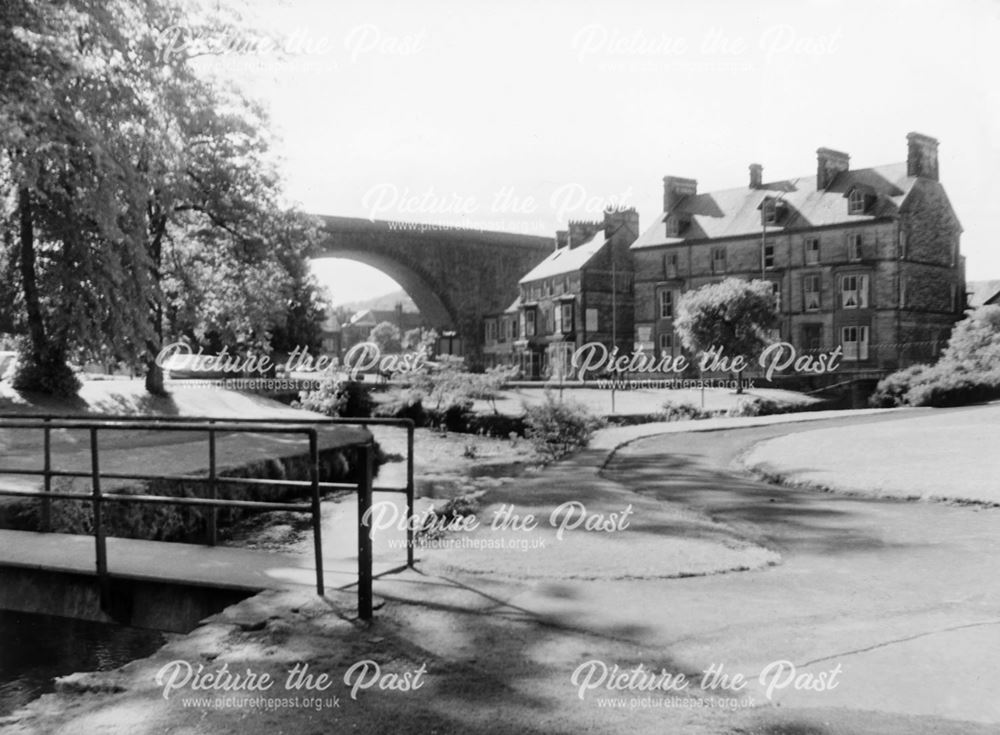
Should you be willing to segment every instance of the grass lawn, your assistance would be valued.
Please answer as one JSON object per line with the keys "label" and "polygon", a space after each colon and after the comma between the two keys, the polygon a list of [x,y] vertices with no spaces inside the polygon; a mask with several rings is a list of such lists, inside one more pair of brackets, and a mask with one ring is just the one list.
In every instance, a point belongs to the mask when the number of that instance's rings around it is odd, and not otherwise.
{"label": "grass lawn", "polygon": [[743,458],[744,464],[753,470],[777,476],[787,482],[873,496],[950,500],[1000,504],[1000,455],[997,451],[997,430],[1000,425],[1000,402],[985,406],[935,412],[931,414],[862,426],[822,429],[771,439],[755,446]]}
{"label": "grass lawn", "polygon": [[[579,402],[594,413],[602,416],[651,414],[660,411],[665,403],[688,404],[708,410],[726,410],[735,406],[740,401],[755,398],[764,398],[778,402],[797,405],[815,403],[818,399],[799,393],[777,389],[752,389],[739,396],[731,389],[714,388],[702,390],[698,389],[664,389],[616,390],[615,395],[615,406],[612,412],[612,395],[610,390],[573,387],[562,390],[563,400]],[[496,402],[498,412],[509,415],[522,415],[525,405],[534,405],[545,401],[545,388],[541,385],[537,388],[518,388],[503,391]],[[478,401],[475,406],[476,411],[491,412],[493,407],[487,402]],[[560,391],[556,388],[551,391],[558,397]]]}

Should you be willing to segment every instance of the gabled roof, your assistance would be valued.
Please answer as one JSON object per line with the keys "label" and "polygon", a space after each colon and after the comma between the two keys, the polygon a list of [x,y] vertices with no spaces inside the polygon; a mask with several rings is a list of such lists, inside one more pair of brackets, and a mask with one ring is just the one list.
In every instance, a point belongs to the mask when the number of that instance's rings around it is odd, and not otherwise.
{"label": "gabled roof", "polygon": [[586,265],[593,257],[599,253],[607,241],[604,230],[599,230],[591,239],[576,247],[563,247],[556,250],[518,281],[524,283],[554,276],[562,275],[578,271]]}
{"label": "gabled roof", "polygon": [[[632,244],[633,249],[680,243],[687,240],[716,239],[761,233],[760,205],[765,197],[778,197],[786,212],[777,225],[768,225],[767,232],[781,232],[787,229],[803,229],[841,224],[858,223],[897,213],[918,179],[907,175],[906,162],[841,172],[826,189],[817,191],[815,175],[789,180],[770,182],[758,188],[743,187],[687,196],[681,200],[672,212],[665,213]],[[875,194],[877,199],[868,213],[848,215],[848,193],[857,186]],[[667,237],[667,219],[673,215],[688,222],[680,237]]]}

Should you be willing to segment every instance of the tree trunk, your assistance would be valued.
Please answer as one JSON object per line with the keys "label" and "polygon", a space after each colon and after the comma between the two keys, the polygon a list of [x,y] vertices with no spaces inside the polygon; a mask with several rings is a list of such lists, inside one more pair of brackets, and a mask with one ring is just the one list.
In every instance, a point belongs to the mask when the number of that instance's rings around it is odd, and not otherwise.
{"label": "tree trunk", "polygon": [[41,363],[47,350],[44,322],[40,302],[37,283],[32,204],[29,190],[22,186],[19,190],[18,204],[20,229],[19,234],[19,256],[20,270],[30,344],[32,353],[28,358],[37,363]]}
{"label": "tree trunk", "polygon": [[163,370],[157,363],[157,358],[163,344],[163,307],[160,292],[162,252],[162,241],[166,225],[166,219],[161,215],[151,217],[151,233],[150,254],[153,264],[152,273],[155,283],[155,302],[152,306],[152,315],[155,338],[147,344],[148,355],[146,361],[145,389],[150,394],[160,396],[168,395],[165,387]]}

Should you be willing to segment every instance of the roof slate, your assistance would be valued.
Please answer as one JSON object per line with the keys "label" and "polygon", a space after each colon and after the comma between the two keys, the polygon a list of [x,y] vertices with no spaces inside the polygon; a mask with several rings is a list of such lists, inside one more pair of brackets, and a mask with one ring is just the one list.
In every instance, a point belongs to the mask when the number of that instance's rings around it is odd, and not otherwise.
{"label": "roof slate", "polygon": [[521,278],[519,283],[525,283],[545,278],[579,271],[600,251],[607,242],[606,233],[602,230],[596,233],[591,239],[576,247],[571,248],[565,247],[557,249],[538,265]]}
{"label": "roof slate", "polygon": [[[816,191],[816,176],[764,183],[761,188],[743,187],[683,197],[673,211],[660,216],[630,247],[637,249],[680,243],[688,240],[717,239],[757,234],[761,231],[760,206],[764,197],[779,197],[787,213],[779,225],[768,225],[768,232],[778,232],[788,229],[804,229],[832,225],[865,222],[897,212],[918,179],[907,175],[906,162],[840,172],[827,189]],[[859,184],[877,195],[877,201],[866,214],[848,215],[848,193]],[[690,222],[680,237],[667,237],[667,217],[675,215]]]}

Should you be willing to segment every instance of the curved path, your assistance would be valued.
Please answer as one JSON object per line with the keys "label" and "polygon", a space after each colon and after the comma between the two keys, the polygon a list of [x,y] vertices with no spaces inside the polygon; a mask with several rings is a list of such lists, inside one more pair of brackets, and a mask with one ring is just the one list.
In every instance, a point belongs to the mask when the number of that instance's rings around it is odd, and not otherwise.
{"label": "curved path", "polygon": [[[706,432],[680,432],[640,439],[621,447],[591,483],[612,482],[648,500],[680,502],[740,531],[744,536],[781,554],[780,564],[752,571],[680,579],[524,580],[520,587],[457,573],[435,589],[434,599],[444,615],[452,614],[460,590],[474,590],[483,596],[478,618],[449,628],[482,646],[508,635],[508,646],[494,663],[504,681],[532,680],[532,694],[576,700],[568,675],[586,659],[696,674],[715,664],[753,680],[744,691],[761,707],[676,720],[662,712],[639,711],[615,720],[643,732],[647,724],[673,722],[677,732],[804,733],[996,733],[1000,719],[1000,661],[1000,577],[997,573],[1000,510],[850,497],[769,485],[747,476],[732,464],[736,457],[755,442],[783,434],[901,418],[899,413]],[[791,661],[802,684],[835,681],[826,691],[796,691],[794,683],[768,693],[757,677],[770,663]],[[578,466],[596,463],[586,452],[573,461],[550,467],[539,479],[573,497],[584,485]],[[543,635],[547,670],[538,671],[537,637],[512,634],[505,622],[535,620],[558,632]],[[430,600],[398,580],[379,589],[392,602]],[[427,611],[405,608],[398,620],[416,631]],[[471,651],[437,640],[461,659]],[[589,714],[603,723],[610,714],[578,701],[589,706]]]}

